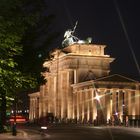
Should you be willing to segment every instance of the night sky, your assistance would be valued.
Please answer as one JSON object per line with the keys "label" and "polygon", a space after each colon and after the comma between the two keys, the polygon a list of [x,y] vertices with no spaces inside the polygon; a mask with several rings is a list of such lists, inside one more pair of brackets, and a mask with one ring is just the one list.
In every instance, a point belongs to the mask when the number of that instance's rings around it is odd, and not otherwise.
{"label": "night sky", "polygon": [[[92,43],[99,44],[103,44],[107,45],[106,53],[117,59],[111,64],[111,74],[116,73],[124,75],[134,79],[139,80],[140,74],[137,68],[132,54],[132,49],[135,55],[138,67],[140,64],[140,54],[139,56],[140,49],[140,45],[139,47],[140,41],[140,7],[139,0],[46,0],[48,6],[47,10],[49,14],[55,14],[56,18],[53,24],[54,31],[60,32],[60,35],[54,43],[53,42],[52,48],[56,48],[60,46],[63,39],[64,32],[68,29],[73,29],[76,21],[78,21],[78,25],[74,35],[83,40],[88,37],[92,37]],[[119,11],[121,16],[123,20],[120,20]],[[118,13],[117,8],[120,8]],[[122,25],[124,25],[124,29]]]}

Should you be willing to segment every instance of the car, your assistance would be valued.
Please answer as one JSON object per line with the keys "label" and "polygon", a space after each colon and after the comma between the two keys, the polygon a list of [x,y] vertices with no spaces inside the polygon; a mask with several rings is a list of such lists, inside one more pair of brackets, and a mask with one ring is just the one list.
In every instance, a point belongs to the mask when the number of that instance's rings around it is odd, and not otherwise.
{"label": "car", "polygon": [[14,123],[12,122],[21,123],[27,123],[29,121],[28,118],[24,117],[26,116],[19,115],[15,115],[17,116],[12,116],[9,118],[9,122]]}

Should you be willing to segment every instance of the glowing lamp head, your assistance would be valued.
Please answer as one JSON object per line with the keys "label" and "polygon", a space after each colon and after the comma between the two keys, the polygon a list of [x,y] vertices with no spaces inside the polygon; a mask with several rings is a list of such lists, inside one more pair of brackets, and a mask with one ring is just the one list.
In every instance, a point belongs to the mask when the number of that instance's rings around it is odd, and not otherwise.
{"label": "glowing lamp head", "polygon": [[116,112],[115,115],[118,115],[118,112]]}
{"label": "glowing lamp head", "polygon": [[41,126],[41,129],[46,130],[48,128],[45,126]]}

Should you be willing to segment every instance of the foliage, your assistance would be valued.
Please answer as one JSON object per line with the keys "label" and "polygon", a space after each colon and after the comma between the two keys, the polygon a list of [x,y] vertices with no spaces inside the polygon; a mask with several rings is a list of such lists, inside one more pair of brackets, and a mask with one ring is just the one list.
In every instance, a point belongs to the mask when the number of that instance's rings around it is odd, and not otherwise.
{"label": "foliage", "polygon": [[[40,75],[40,73],[42,70],[42,63],[44,62],[46,55],[39,57],[40,52],[44,52],[46,49],[46,45],[50,43],[56,35],[57,34],[50,34],[46,37],[44,37],[44,41],[43,44],[38,44],[36,43],[40,40],[40,36],[45,35],[43,34],[48,34],[50,30],[49,25],[54,17],[55,16],[46,16],[46,4],[44,0],[20,0],[22,1],[16,0],[1,0],[0,9],[0,65],[0,89],[5,91],[9,93],[12,92],[17,89],[26,88],[22,86],[24,85],[28,85],[32,87],[36,85],[36,79],[42,79]],[[37,49],[36,44],[39,46]],[[40,80],[38,84],[42,83],[41,82]]]}
{"label": "foliage", "polygon": [[[3,125],[5,120],[4,120],[6,109],[6,96],[15,96],[15,94],[26,88],[26,89],[30,88],[34,88],[39,84],[41,84],[36,80],[42,76],[40,76],[41,66],[44,60],[44,58],[39,59],[38,64],[40,66],[39,71],[31,71],[29,67],[34,65],[34,58],[35,60],[39,57],[33,57],[37,55],[29,56],[32,54],[30,50],[34,51],[33,49],[36,45],[31,42],[38,42],[38,38],[39,32],[45,31],[48,29],[46,29],[49,23],[49,19],[53,19],[53,16],[51,16],[44,18],[45,14],[45,9],[46,7],[45,0],[10,0],[1,0],[0,7],[0,97],[1,101],[0,108],[0,112],[2,117],[2,121],[0,121]],[[49,44],[50,40],[52,40],[55,35],[54,33],[54,35],[50,35],[50,36],[47,42]],[[36,55],[38,53],[38,49],[37,51]],[[29,59],[26,59],[26,55],[27,57]],[[42,46],[45,44],[41,44]]]}

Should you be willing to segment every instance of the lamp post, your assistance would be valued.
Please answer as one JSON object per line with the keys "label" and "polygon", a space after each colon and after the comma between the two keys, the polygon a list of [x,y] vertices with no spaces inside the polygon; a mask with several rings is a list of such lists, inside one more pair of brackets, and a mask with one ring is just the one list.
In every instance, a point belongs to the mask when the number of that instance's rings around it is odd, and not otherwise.
{"label": "lamp post", "polygon": [[122,122],[124,126],[126,122],[125,119],[125,114],[126,116],[125,111],[125,106],[123,102],[122,109]]}
{"label": "lamp post", "polygon": [[14,120],[12,128],[12,135],[15,136],[17,135],[16,122],[16,117],[17,103],[17,96],[15,94],[14,103]]}

